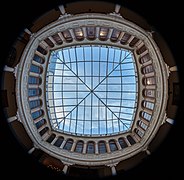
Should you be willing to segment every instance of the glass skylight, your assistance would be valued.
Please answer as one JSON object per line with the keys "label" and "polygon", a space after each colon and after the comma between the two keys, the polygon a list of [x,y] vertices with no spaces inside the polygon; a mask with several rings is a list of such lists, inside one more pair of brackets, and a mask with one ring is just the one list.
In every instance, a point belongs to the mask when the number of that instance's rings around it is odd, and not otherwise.
{"label": "glass skylight", "polygon": [[62,132],[75,134],[78,135],[101,135],[114,134],[128,131],[131,127],[137,105],[137,76],[133,54],[131,51],[115,47],[96,45],[88,45],[84,46],[74,46],[52,51],[50,57],[47,71],[46,90],[47,108],[51,124],[54,129]]}

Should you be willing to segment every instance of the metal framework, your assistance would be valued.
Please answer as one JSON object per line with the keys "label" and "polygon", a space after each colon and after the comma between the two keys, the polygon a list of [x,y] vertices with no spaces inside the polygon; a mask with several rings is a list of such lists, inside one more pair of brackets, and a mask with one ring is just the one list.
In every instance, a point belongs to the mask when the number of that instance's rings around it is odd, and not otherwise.
{"label": "metal framework", "polygon": [[52,127],[62,132],[86,135],[90,135],[115,134],[121,132],[125,132],[130,129],[134,119],[135,110],[137,107],[137,74],[133,54],[131,51],[116,47],[99,45],[85,45],[81,46],[76,46],[64,48],[57,50],[51,51],[47,72],[46,87],[47,105]]}

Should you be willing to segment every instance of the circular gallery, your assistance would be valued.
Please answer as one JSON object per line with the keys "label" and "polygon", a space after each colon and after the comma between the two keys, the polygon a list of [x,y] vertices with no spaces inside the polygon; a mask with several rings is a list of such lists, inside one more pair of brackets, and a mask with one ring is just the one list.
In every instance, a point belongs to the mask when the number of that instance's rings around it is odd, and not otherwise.
{"label": "circular gallery", "polygon": [[[93,177],[106,177],[118,174],[132,168],[138,164],[158,147],[174,123],[177,107],[173,102],[172,85],[179,83],[177,67],[173,57],[162,37],[157,32],[153,32],[150,26],[141,16],[119,4],[99,2],[95,4],[91,1],[77,1],[59,5],[36,19],[29,28],[25,28],[11,48],[8,61],[3,70],[3,84],[1,90],[5,94],[4,111],[8,122],[18,141],[26,152],[35,158],[42,164],[62,174],[75,177],[80,177],[80,173],[87,177],[90,173]],[[14,92],[15,98],[11,93]]]}

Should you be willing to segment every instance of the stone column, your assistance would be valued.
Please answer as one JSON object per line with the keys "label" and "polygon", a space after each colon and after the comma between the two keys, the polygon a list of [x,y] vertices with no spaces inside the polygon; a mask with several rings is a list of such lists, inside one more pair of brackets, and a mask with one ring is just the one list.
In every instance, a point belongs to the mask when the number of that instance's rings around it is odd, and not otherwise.
{"label": "stone column", "polygon": [[110,147],[108,142],[106,142],[107,153],[110,153],[111,152]]}
{"label": "stone column", "polygon": [[87,143],[85,142],[84,141],[83,152],[81,153],[86,154]]}
{"label": "stone column", "polygon": [[178,70],[177,66],[173,66],[169,68],[170,72],[178,71]]}
{"label": "stone column", "polygon": [[71,164],[72,166],[72,163],[66,162],[65,162],[61,160],[61,162],[62,162],[64,166],[62,172],[65,174],[69,173],[68,172],[68,168]]}
{"label": "stone column", "polygon": [[64,146],[66,142],[66,140],[64,139],[60,147],[62,149]]}
{"label": "stone column", "polygon": [[98,144],[95,140],[95,154],[99,154],[98,148]]}
{"label": "stone column", "polygon": [[10,123],[16,120],[17,120],[17,116],[11,116],[13,117],[8,117],[7,119],[8,123]]}
{"label": "stone column", "polygon": [[166,122],[172,125],[174,124],[174,119],[168,118],[166,118]]}
{"label": "stone column", "polygon": [[130,146],[131,146],[130,142],[128,141],[127,137],[124,137],[124,139],[127,145]]}
{"label": "stone column", "polygon": [[121,6],[118,4],[116,4],[115,7],[115,13],[118,14],[119,14],[119,13]]}
{"label": "stone column", "polygon": [[25,28],[24,30],[27,34],[31,35],[32,33],[29,29]]}
{"label": "stone column", "polygon": [[118,174],[117,173],[115,166],[119,163],[117,161],[116,163],[106,165],[111,168],[111,171],[113,176]]}
{"label": "stone column", "polygon": [[3,70],[7,72],[12,72],[13,73],[15,69],[6,65],[5,65]]}
{"label": "stone column", "polygon": [[145,151],[147,155],[150,155],[151,153],[149,149],[148,148],[147,146],[145,149],[142,150]]}
{"label": "stone column", "polygon": [[59,9],[62,15],[64,15],[66,13],[65,9],[63,5],[61,5],[60,4]]}
{"label": "stone column", "polygon": [[115,140],[117,148],[119,149],[117,150],[121,150],[122,149],[118,141],[119,140]]}
{"label": "stone column", "polygon": [[63,170],[62,170],[64,174],[67,174],[68,169],[68,165],[66,164],[65,163]]}
{"label": "stone column", "polygon": [[28,151],[28,154],[32,154],[33,152],[33,151],[37,148],[33,147]]}
{"label": "stone column", "polygon": [[14,68],[12,67],[10,67],[6,65],[4,66],[3,70],[6,72],[14,73],[15,79],[16,77],[18,67],[18,63]]}
{"label": "stone column", "polygon": [[76,145],[76,141],[74,141],[71,148],[71,152],[74,152]]}
{"label": "stone column", "polygon": [[117,174],[115,166],[112,166],[111,169],[112,175],[116,175]]}
{"label": "stone column", "polygon": [[38,149],[38,147],[35,143],[34,146],[28,151],[28,155],[29,154],[33,153],[34,150]]}

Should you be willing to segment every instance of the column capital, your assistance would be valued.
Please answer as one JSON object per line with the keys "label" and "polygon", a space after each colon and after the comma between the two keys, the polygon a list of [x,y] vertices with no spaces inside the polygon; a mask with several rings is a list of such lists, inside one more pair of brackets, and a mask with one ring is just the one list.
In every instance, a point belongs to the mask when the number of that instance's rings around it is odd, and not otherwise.
{"label": "column capital", "polygon": [[64,165],[69,166],[74,165],[74,163],[69,162],[62,160],[60,160]]}
{"label": "column capital", "polygon": [[113,162],[109,164],[106,164],[107,167],[114,167],[120,162]]}
{"label": "column capital", "polygon": [[147,155],[150,155],[151,153],[149,149],[147,148],[149,147],[146,147],[142,150],[145,151]]}

